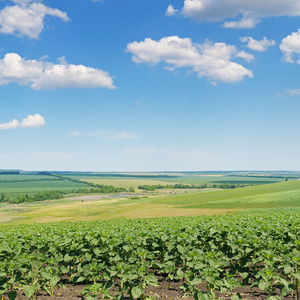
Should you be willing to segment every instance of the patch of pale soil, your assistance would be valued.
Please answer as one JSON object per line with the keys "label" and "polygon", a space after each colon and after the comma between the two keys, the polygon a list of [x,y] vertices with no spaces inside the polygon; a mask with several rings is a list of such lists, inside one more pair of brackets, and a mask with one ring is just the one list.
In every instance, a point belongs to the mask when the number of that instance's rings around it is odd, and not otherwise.
{"label": "patch of pale soil", "polygon": [[10,222],[15,220],[19,218],[18,216],[9,214],[10,213],[5,214],[7,213],[0,213],[0,224],[2,224]]}
{"label": "patch of pale soil", "polygon": [[67,198],[64,199],[73,200],[78,200],[91,201],[98,200],[106,198],[113,198],[109,195],[81,195],[83,196],[79,196]]}

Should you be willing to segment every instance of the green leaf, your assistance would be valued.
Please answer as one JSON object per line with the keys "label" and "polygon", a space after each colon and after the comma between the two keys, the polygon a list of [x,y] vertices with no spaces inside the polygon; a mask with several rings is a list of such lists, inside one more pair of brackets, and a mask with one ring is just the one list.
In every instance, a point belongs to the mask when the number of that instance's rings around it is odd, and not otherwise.
{"label": "green leaf", "polygon": [[293,273],[293,277],[294,277],[299,280],[300,280],[300,273]]}
{"label": "green leaf", "polygon": [[189,282],[189,284],[193,285],[197,285],[202,283],[202,280],[200,278],[196,277],[194,279]]}
{"label": "green leaf", "polygon": [[69,256],[68,252],[64,257],[64,261],[67,262],[68,262],[72,261],[73,257]]}
{"label": "green leaf", "polygon": [[9,300],[15,300],[17,296],[17,292],[15,291],[10,291],[9,293],[8,291],[8,295],[7,293]]}
{"label": "green leaf", "polygon": [[194,299],[197,300],[209,300],[211,299],[208,294],[204,293],[200,291],[196,292],[194,295]]}
{"label": "green leaf", "polygon": [[97,295],[95,296],[89,295],[85,295],[85,299],[88,300],[93,300],[97,299]]}
{"label": "green leaf", "polygon": [[141,296],[144,292],[144,290],[140,287],[133,287],[131,290],[131,294],[135,299]]}
{"label": "green leaf", "polygon": [[73,282],[75,283],[73,284],[83,282],[86,278],[87,277],[80,276],[78,277],[74,277]]}
{"label": "green leaf", "polygon": [[284,267],[284,271],[287,275],[288,274],[292,271],[292,267],[289,265],[285,265]]}
{"label": "green leaf", "polygon": [[287,295],[291,290],[288,286],[283,286],[281,289],[281,294],[280,292],[281,297],[283,297]]}
{"label": "green leaf", "polygon": [[282,298],[279,296],[271,296],[266,299],[267,300],[279,300]]}
{"label": "green leaf", "polygon": [[259,289],[263,290],[267,290],[269,288],[270,284],[270,283],[267,282],[263,279],[260,280],[258,285]]}
{"label": "green leaf", "polygon": [[242,299],[241,295],[239,293],[237,294],[232,295],[230,299],[233,300],[238,300]]}
{"label": "green leaf", "polygon": [[24,285],[23,288],[23,290],[27,298],[31,298],[34,294],[36,291],[36,285],[30,286],[28,285]]}
{"label": "green leaf", "polygon": [[105,288],[109,290],[114,284],[112,280],[110,280],[106,282],[104,286]]}

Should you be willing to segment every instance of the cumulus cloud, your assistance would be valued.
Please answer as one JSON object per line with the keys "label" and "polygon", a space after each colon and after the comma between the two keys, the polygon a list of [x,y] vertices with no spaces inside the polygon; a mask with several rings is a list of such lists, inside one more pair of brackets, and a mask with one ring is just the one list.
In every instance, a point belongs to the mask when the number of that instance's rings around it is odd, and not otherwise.
{"label": "cumulus cloud", "polygon": [[280,45],[280,49],[284,55],[284,59],[286,62],[293,63],[297,62],[296,63],[300,64],[300,29],[298,29],[298,31],[292,33],[283,39]]}
{"label": "cumulus cloud", "polygon": [[300,2],[297,0],[236,0],[184,0],[184,4],[182,11],[183,16],[193,19],[199,22],[213,22],[224,21],[227,19],[237,19],[232,21],[227,21],[224,25],[225,27],[238,28],[252,28],[258,23],[260,19],[268,17],[289,16],[300,16]]}
{"label": "cumulus cloud", "polygon": [[3,59],[0,59],[0,85],[6,85],[10,83],[16,83],[20,85],[29,85],[32,89],[39,90],[52,90],[62,88],[92,88],[103,87],[111,89],[115,88],[113,84],[113,80],[109,73],[102,70],[84,66],[82,65],[76,65],[68,64],[62,59],[60,60],[61,64],[52,64],[54,63],[44,61],[44,59],[38,60],[27,60],[14,53],[7,53]]}
{"label": "cumulus cloud", "polygon": [[241,65],[231,60],[238,54],[238,52],[235,46],[222,43],[214,43],[207,41],[202,44],[193,44],[190,38],[180,38],[177,36],[170,36],[157,41],[147,38],[143,41],[139,42],[132,42],[127,45],[127,51],[133,54],[132,59],[135,63],[146,63],[152,65],[158,64],[160,62],[165,62],[167,65],[167,69],[171,71],[182,67],[191,68],[192,71],[197,73],[199,78],[205,77],[213,83],[220,82],[231,83],[243,80],[245,76],[253,77],[252,72]]}
{"label": "cumulus cloud", "polygon": [[239,51],[236,55],[236,57],[239,57],[244,59],[248,62],[252,61],[253,59],[254,61],[254,56],[251,54],[244,51]]}
{"label": "cumulus cloud", "polygon": [[20,128],[28,128],[41,127],[45,125],[46,124],[45,121],[44,117],[38,114],[34,114],[36,115],[29,115],[25,118],[23,119],[21,123],[16,119],[13,120],[7,123],[4,123],[0,124],[0,130],[4,130]]}
{"label": "cumulus cloud", "polygon": [[51,8],[46,6],[42,3],[25,0],[13,0],[17,5],[12,5],[7,6],[0,11],[0,32],[4,34],[10,34],[23,36],[27,36],[34,39],[38,38],[40,34],[44,28],[44,20],[47,15],[59,18],[64,21],[68,21],[69,19],[66,13],[59,10]]}
{"label": "cumulus cloud", "polygon": [[252,18],[244,15],[240,20],[236,21],[226,21],[223,25],[224,28],[235,28],[239,29],[244,28],[253,28],[257,25],[256,24],[260,22],[258,19]]}
{"label": "cumulus cloud", "polygon": [[173,9],[175,8],[170,4],[167,9],[165,13],[165,16],[174,16],[178,11],[177,9]]}
{"label": "cumulus cloud", "polygon": [[269,40],[265,37],[264,36],[262,40],[256,40],[251,37],[247,36],[239,38],[241,41],[247,43],[246,47],[247,47],[252,50],[259,51],[267,51],[267,50],[269,46],[273,46],[277,43],[273,40]]}
{"label": "cumulus cloud", "polygon": [[45,121],[44,117],[38,114],[34,114],[36,115],[30,115],[22,120],[20,127],[24,128],[41,127],[45,125],[46,124]]}
{"label": "cumulus cloud", "polygon": [[19,127],[19,121],[15,119],[14,120],[7,122],[9,123],[4,123],[0,124],[0,130],[3,130],[14,129],[18,127]]}

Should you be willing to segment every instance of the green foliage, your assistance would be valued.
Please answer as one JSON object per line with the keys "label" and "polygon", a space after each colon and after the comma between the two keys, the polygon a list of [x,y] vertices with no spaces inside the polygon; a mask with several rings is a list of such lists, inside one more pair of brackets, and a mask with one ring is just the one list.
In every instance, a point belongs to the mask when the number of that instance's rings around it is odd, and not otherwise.
{"label": "green foliage", "polygon": [[[192,296],[196,299],[214,299],[216,292],[227,293],[232,300],[241,299],[240,295],[234,292],[237,287],[251,284],[268,294],[268,299],[280,299],[291,293],[299,300],[300,258],[300,210],[284,210],[270,211],[265,212],[218,216],[168,218],[82,222],[49,224],[38,224],[22,226],[0,226],[0,294],[14,299],[16,290],[22,289],[27,298],[34,298],[40,289],[51,295],[55,286],[59,286],[66,282],[76,284],[84,283],[87,287],[81,292],[85,299],[123,299],[127,293],[132,299],[147,299],[145,291],[148,285],[159,286],[158,277],[163,276],[170,282],[174,280],[183,280],[182,295]],[[118,296],[112,294],[111,287],[118,291]],[[200,284],[206,286],[204,291],[200,289]],[[279,287],[280,295],[276,292]]]}
{"label": "green foliage", "polygon": [[138,188],[143,190],[150,191],[154,191],[157,189],[200,189],[211,188],[228,189],[232,189],[239,188],[251,185],[253,184],[236,184],[232,183],[216,184],[209,185],[205,183],[201,185],[187,184],[178,183],[173,185],[172,184],[166,185],[159,185],[161,184],[155,185],[139,185]]}

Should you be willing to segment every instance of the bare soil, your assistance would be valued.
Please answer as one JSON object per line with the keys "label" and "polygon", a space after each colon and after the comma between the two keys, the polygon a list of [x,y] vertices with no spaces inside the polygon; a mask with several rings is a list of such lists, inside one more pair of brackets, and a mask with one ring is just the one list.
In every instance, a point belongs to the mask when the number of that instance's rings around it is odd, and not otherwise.
{"label": "bare soil", "polygon": [[[159,287],[155,287],[149,286],[146,290],[146,295],[151,296],[155,299],[170,300],[190,300],[195,299],[191,296],[182,297],[182,291],[180,287],[183,283],[182,281],[174,282],[170,284],[171,288],[169,290],[169,283],[166,281],[161,281]],[[80,293],[87,285],[78,285],[66,284],[64,288],[55,288],[53,295],[49,295],[42,291],[36,295],[35,299],[42,300],[50,300],[54,299],[63,300],[79,300],[84,298]],[[232,293],[239,293],[243,299],[252,300],[265,300],[268,296],[266,292],[262,291],[257,288],[250,289],[248,286],[244,287],[236,288]],[[230,300],[230,296],[229,293],[222,293],[215,291],[216,299]],[[18,291],[18,299],[22,300],[29,299],[24,295],[23,291]],[[111,290],[113,295],[119,295],[117,288],[113,287]],[[289,295],[281,299],[288,300],[296,299],[296,297]],[[203,291],[207,291],[206,290],[205,284],[197,286]],[[277,289],[275,294],[279,295],[280,293],[279,289]],[[98,299],[102,299],[101,295],[99,295]],[[124,299],[129,300],[128,296]]]}

